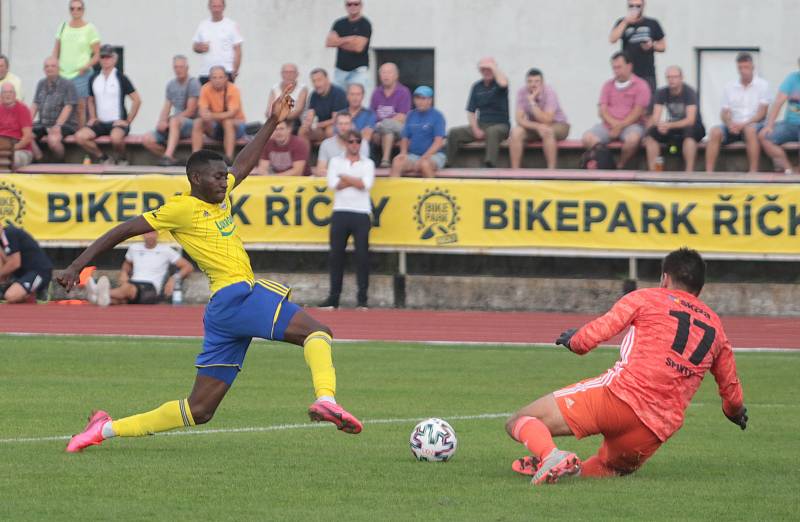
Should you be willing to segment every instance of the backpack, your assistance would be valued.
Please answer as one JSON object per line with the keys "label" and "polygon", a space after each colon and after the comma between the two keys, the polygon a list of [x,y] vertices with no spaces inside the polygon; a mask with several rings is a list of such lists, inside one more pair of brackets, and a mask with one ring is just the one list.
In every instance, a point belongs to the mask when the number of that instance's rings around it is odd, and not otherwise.
{"label": "backpack", "polygon": [[611,151],[603,144],[596,144],[582,155],[580,162],[580,168],[590,170],[614,170],[616,167]]}

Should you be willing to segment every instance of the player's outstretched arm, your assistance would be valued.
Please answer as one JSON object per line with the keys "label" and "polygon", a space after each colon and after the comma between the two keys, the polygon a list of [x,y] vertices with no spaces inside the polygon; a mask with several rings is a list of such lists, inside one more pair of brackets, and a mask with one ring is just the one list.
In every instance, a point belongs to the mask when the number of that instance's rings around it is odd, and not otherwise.
{"label": "player's outstretched arm", "polygon": [[294,102],[290,95],[296,85],[290,84],[283,91],[281,95],[273,104],[272,113],[268,119],[253,138],[235,158],[231,171],[235,178],[235,186],[239,185],[251,172],[257,165],[264,147],[271,136],[278,123],[286,119],[294,106]]}
{"label": "player's outstretched arm", "polygon": [[125,240],[155,230],[141,215],[116,226],[97,239],[88,247],[62,272],[55,278],[68,292],[78,284],[80,271],[86,266],[98,255],[110,249]]}

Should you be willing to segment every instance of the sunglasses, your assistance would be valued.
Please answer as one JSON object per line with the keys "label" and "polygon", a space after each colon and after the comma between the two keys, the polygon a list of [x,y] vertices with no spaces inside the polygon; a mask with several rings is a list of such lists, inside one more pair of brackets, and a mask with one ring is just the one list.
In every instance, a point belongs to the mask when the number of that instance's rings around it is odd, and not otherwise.
{"label": "sunglasses", "polygon": [[346,143],[353,144],[358,144],[362,141],[357,139],[353,138],[355,139],[351,139]]}
{"label": "sunglasses", "polygon": [[83,11],[83,7],[70,7],[70,11]]}
{"label": "sunglasses", "polygon": [[110,58],[114,55],[100,55],[100,57],[101,59],[106,58]]}
{"label": "sunglasses", "polygon": [[640,4],[628,4],[628,8],[633,9],[641,10],[643,6]]}
{"label": "sunglasses", "polygon": [[361,5],[361,2],[346,2],[346,6],[349,7],[356,7]]}

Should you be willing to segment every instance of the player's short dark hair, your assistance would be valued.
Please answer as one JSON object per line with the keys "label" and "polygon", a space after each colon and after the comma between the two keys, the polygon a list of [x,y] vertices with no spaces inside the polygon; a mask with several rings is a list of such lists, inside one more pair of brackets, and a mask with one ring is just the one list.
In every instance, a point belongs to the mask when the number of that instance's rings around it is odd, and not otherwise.
{"label": "player's short dark hair", "polygon": [[323,68],[318,67],[311,70],[309,76],[312,77],[316,74],[321,73],[324,77],[328,78],[328,74],[327,71]]}
{"label": "player's short dark hair", "polygon": [[705,282],[705,277],[706,265],[700,254],[695,250],[683,247],[668,254],[664,259],[662,265],[662,273],[670,275],[674,282],[684,287],[689,291],[695,294],[699,294],[703,287]]}
{"label": "player's short dark hair", "polygon": [[191,176],[194,173],[201,173],[209,167],[211,163],[216,161],[225,162],[224,157],[218,152],[206,149],[202,149],[193,153],[192,153],[187,162],[186,169],[187,177]]}
{"label": "player's short dark hair", "polygon": [[736,57],[736,63],[748,62],[751,63],[753,62],[753,57],[751,53],[747,52],[739,52]]}
{"label": "player's short dark hair", "polygon": [[527,71],[526,77],[542,77],[543,79],[543,74],[541,70],[537,68],[532,68]]}
{"label": "player's short dark hair", "polygon": [[618,51],[612,55],[611,60],[612,62],[620,58],[624,60],[626,64],[631,64],[632,62],[630,55],[627,52],[623,51]]}

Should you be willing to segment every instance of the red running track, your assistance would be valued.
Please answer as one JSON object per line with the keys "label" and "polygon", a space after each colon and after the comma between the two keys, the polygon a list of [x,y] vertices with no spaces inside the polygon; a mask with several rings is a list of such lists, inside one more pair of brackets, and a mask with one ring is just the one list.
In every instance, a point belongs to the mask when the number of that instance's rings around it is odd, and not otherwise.
{"label": "red running track", "polygon": [[[381,309],[359,310],[327,310],[309,309],[310,313],[333,330],[338,339],[365,340],[496,343],[551,343],[564,329],[579,326],[597,316],[582,314],[519,312],[474,312]],[[166,305],[144,305],[101,308],[89,306],[48,305],[0,305],[0,333],[180,336],[202,336],[202,306],[173,307]],[[723,324],[735,348],[775,348],[800,349],[800,318],[778,317],[724,317]]]}

